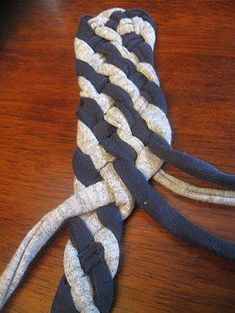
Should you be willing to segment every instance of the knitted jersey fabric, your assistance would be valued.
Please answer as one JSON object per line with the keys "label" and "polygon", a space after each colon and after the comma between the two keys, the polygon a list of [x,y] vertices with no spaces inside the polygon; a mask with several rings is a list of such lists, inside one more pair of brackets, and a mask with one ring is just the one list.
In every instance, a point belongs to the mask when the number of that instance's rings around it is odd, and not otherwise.
{"label": "knitted jersey fabric", "polygon": [[[74,312],[88,313],[109,312],[113,301],[113,281],[118,269],[120,258],[120,245],[123,221],[130,215],[136,204],[140,206],[158,222],[172,233],[191,244],[199,246],[228,259],[235,260],[235,244],[208,232],[190,221],[169,204],[148,182],[151,178],[177,194],[193,199],[226,205],[235,205],[235,175],[223,173],[212,165],[172,147],[172,133],[167,113],[167,103],[154,67],[154,49],[156,38],[156,25],[148,14],[138,9],[127,10],[116,8],[102,12],[95,17],[87,16],[82,17],[75,40],[76,70],[80,91],[80,102],[76,114],[78,118],[77,147],[73,155],[74,183],[74,194],[55,209],[46,214],[31,230],[26,236],[0,278],[0,309],[3,307],[20,282],[33,259],[56,231],[65,223],[67,227],[69,239],[66,245],[64,255],[64,274],[59,284],[51,309],[51,313]],[[203,188],[189,184],[165,172],[162,168],[164,162],[171,164],[191,175],[226,187],[231,190]]]}

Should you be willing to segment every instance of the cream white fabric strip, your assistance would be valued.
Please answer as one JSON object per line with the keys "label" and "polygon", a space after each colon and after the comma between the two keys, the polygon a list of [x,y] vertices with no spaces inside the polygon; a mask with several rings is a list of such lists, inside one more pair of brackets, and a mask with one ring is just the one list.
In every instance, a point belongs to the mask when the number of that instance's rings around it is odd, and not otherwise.
{"label": "cream white fabric strip", "polygon": [[179,195],[192,199],[210,203],[226,205],[231,206],[235,206],[235,191],[223,190],[220,189],[206,188],[199,187],[188,183],[173,176],[167,173],[163,170],[159,170],[153,177],[154,181],[159,183],[168,189],[174,192]]}

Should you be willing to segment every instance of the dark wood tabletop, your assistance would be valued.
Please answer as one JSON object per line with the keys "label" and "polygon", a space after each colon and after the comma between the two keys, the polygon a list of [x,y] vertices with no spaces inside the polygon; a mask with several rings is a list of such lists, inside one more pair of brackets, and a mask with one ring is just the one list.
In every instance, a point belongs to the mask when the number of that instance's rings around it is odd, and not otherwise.
{"label": "dark wood tabletop", "polygon": [[[168,103],[170,120],[174,135],[174,147],[193,154],[228,172],[235,173],[235,91],[234,87],[235,65],[235,2],[227,0],[213,1],[105,1],[40,0],[9,1],[1,1],[0,26],[1,30],[0,71],[1,78],[0,89],[0,191],[0,272],[4,269],[24,236],[39,219],[73,193],[73,174],[71,160],[76,144],[76,121],[75,111],[80,98],[75,71],[73,41],[80,17],[85,14],[94,15],[109,7],[142,8],[154,18],[158,26],[157,48],[155,52],[155,63]],[[118,313],[180,313],[235,313],[235,264],[181,241],[151,219],[142,209],[137,207],[132,215],[124,224],[121,267],[116,280],[116,294],[113,312]],[[43,251],[28,271],[24,280],[4,310],[8,313],[44,313],[49,311],[59,280],[63,273],[63,252],[68,236],[64,227]],[[155,186],[171,204],[196,223],[225,238],[235,240],[235,208],[202,203],[178,196],[160,186]],[[216,186],[193,178],[166,164],[165,169],[180,178],[201,186]]]}

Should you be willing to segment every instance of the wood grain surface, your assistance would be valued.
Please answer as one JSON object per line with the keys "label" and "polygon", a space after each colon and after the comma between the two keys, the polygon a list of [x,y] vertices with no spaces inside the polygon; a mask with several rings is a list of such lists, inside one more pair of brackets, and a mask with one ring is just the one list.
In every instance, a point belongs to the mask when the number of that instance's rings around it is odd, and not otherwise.
{"label": "wood grain surface", "polygon": [[[235,2],[231,0],[217,1],[113,1],[31,0],[17,1],[0,1],[1,52],[0,129],[0,270],[4,269],[24,236],[42,216],[73,193],[73,175],[71,159],[75,147],[76,123],[75,111],[79,100],[74,61],[73,40],[80,17],[85,14],[94,15],[105,9],[115,6],[127,8],[142,8],[152,15],[159,26],[157,48],[155,53],[156,67],[169,104],[169,115],[174,134],[174,146],[212,163],[225,171],[235,173],[235,93],[234,89],[235,63]],[[122,249],[122,264],[116,282],[116,294],[113,313],[177,313],[182,312],[199,313],[235,313],[235,264],[182,242],[153,221],[141,208],[137,208],[132,216],[125,222]],[[6,306],[4,313],[44,313],[49,312],[53,297],[63,270],[62,264],[64,247],[67,239],[66,229],[62,229],[43,251],[31,267],[20,287]],[[195,222],[228,239],[235,240],[235,208],[201,203],[183,198],[156,186],[169,202]],[[178,177],[202,186],[213,186],[193,178],[169,166],[165,166],[166,170]]]}

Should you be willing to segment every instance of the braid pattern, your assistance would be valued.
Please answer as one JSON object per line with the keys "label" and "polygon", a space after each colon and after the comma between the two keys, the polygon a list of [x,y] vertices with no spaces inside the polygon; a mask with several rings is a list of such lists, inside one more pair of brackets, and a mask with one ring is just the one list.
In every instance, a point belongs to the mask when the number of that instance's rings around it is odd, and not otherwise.
{"label": "braid pattern", "polygon": [[[196,200],[229,205],[235,205],[235,176],[222,172],[213,166],[186,153],[172,148],[172,133],[167,114],[167,103],[154,67],[154,49],[156,37],[156,26],[151,17],[141,10],[125,10],[116,8],[105,11],[94,17],[86,16],[82,17],[74,43],[76,59],[76,70],[80,92],[80,102],[76,114],[78,118],[77,147],[73,155],[74,183],[74,194],[62,204],[44,216],[28,233],[0,278],[0,308],[2,308],[21,280],[28,267],[37,254],[59,227],[67,221],[69,239],[66,245],[64,255],[64,275],[59,284],[51,309],[52,313],[72,312],[90,313],[109,312],[113,301],[113,280],[118,270],[120,260],[122,223],[133,211],[135,203],[139,205],[158,222],[174,234],[191,244],[199,246],[226,258],[235,260],[235,244],[210,233],[194,224],[169,205],[163,197],[152,188],[148,181],[151,178],[178,194]],[[193,186],[166,173],[162,168],[164,162],[170,163],[193,176],[228,187],[232,190],[223,190]]]}

